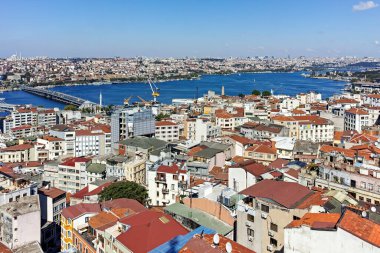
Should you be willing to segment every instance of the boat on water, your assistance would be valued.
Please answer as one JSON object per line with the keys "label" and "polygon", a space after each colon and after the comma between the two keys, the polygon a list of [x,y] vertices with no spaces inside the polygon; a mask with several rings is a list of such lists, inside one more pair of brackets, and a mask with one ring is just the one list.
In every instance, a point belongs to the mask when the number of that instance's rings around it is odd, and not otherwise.
{"label": "boat on water", "polygon": [[309,77],[310,77],[310,74],[302,73],[301,72],[301,76],[306,77],[304,78]]}

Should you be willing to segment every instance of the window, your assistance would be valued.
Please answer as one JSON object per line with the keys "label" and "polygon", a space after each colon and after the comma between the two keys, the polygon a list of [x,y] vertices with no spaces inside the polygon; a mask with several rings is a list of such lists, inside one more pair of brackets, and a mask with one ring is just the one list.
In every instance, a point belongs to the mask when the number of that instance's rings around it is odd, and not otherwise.
{"label": "window", "polygon": [[372,192],[373,188],[373,184],[369,183],[368,186],[368,190],[371,190]]}
{"label": "window", "polygon": [[366,187],[366,183],[362,181],[361,184],[361,188],[365,189]]}
{"label": "window", "polygon": [[269,206],[262,204],[261,207],[261,211],[268,213],[269,213]]}
{"label": "window", "polygon": [[157,197],[159,197],[159,191],[157,191]]}
{"label": "window", "polygon": [[250,236],[254,237],[254,230],[253,230],[249,228],[247,228],[247,235]]}
{"label": "window", "polygon": [[300,220],[300,217],[294,216],[293,215],[293,220]]}
{"label": "window", "polygon": [[367,197],[366,202],[371,203],[371,199],[369,197],[368,199]]}
{"label": "window", "polygon": [[174,184],[171,184],[171,190],[174,190],[175,186]]}
{"label": "window", "polygon": [[273,238],[270,238],[270,245],[274,245],[272,246],[277,247],[277,240]]}
{"label": "window", "polygon": [[270,229],[275,232],[278,232],[278,225],[271,222],[270,225]]}
{"label": "window", "polygon": [[254,222],[254,216],[249,214],[247,214],[247,220],[251,222]]}
{"label": "window", "polygon": [[360,196],[359,195],[359,200],[362,201],[364,201],[364,197]]}
{"label": "window", "polygon": [[85,217],[85,222],[87,223],[89,221],[89,217]]}

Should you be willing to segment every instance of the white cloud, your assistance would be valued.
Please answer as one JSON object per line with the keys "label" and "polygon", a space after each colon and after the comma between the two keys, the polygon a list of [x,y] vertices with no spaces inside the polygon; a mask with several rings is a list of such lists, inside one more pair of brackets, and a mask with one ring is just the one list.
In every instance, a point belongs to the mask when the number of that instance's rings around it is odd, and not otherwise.
{"label": "white cloud", "polygon": [[357,4],[353,6],[353,11],[363,11],[375,8],[379,6],[378,4],[373,1],[368,1],[364,2],[360,2]]}
{"label": "white cloud", "polygon": [[380,45],[380,41],[377,40],[375,41],[374,42],[375,45]]}
{"label": "white cloud", "polygon": [[305,50],[308,52],[315,52],[317,50],[310,48],[306,48]]}

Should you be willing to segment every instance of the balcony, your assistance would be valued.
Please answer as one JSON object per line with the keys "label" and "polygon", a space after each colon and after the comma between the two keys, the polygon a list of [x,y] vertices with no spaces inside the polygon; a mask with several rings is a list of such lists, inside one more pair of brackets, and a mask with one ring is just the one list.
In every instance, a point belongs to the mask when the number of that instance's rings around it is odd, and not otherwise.
{"label": "balcony", "polygon": [[163,194],[168,194],[169,193],[169,189],[167,188],[163,188],[162,191]]}
{"label": "balcony", "polygon": [[186,190],[188,186],[188,185],[187,181],[179,181],[178,184],[179,189],[181,189]]}
{"label": "balcony", "polygon": [[161,176],[157,176],[156,178],[155,176],[155,181],[158,182],[166,182],[166,177]]}

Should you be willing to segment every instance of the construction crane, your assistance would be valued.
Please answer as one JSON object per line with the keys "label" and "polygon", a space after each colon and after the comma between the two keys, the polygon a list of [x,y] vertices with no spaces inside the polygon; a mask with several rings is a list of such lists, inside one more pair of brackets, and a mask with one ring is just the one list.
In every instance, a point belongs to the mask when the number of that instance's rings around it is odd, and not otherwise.
{"label": "construction crane", "polygon": [[142,103],[146,105],[150,103],[139,96],[137,96],[142,102]]}
{"label": "construction crane", "polygon": [[156,103],[157,101],[157,97],[160,96],[159,89],[149,78],[148,81],[148,82],[150,86],[152,93],[153,98],[153,102]]}
{"label": "construction crane", "polygon": [[129,105],[129,102],[132,97],[131,95],[129,98],[124,99],[124,105]]}

